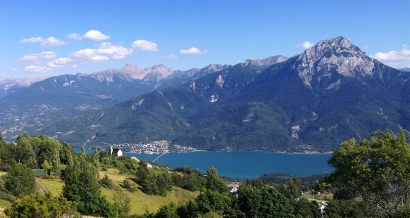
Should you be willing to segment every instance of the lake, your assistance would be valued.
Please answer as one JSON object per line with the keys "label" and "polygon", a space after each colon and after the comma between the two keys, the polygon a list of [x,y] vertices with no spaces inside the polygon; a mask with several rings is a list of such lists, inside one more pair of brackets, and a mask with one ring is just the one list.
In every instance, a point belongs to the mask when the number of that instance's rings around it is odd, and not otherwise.
{"label": "lake", "polygon": [[[278,153],[258,151],[241,151],[223,152],[197,151],[199,152],[179,153],[173,152],[165,154],[158,158],[159,155],[138,154],[123,152],[124,156],[134,156],[142,160],[152,161],[157,158],[155,162],[174,167],[188,166],[205,173],[208,167],[212,165],[217,169],[219,175],[237,179],[254,179],[268,173],[284,173],[297,176],[309,176],[315,174],[326,174],[332,171],[331,167],[327,165],[327,161],[331,156],[331,154],[298,154]],[[78,152],[80,149],[74,149]]]}
{"label": "lake", "polygon": [[[267,173],[285,173],[298,176],[307,176],[315,174],[321,174],[330,173],[333,169],[326,164],[331,155],[332,154],[295,154],[277,153],[257,151],[233,151],[231,152],[201,152],[179,153],[169,153],[161,156],[156,162],[175,167],[180,166],[189,166],[198,170],[201,172],[206,172],[207,168],[212,165],[217,169],[220,176],[225,176],[238,179],[251,179],[259,177]],[[134,156],[143,160],[153,160],[160,155],[134,154],[127,153],[126,156]]]}

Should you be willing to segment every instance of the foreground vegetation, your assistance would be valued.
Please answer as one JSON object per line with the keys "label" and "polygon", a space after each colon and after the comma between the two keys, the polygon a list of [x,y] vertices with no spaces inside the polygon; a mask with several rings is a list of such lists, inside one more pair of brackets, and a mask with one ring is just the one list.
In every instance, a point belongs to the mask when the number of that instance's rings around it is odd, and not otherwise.
{"label": "foreground vegetation", "polygon": [[[75,153],[68,144],[43,136],[30,136],[26,134],[19,136],[14,143],[7,144],[0,137],[0,166],[2,170],[0,188],[0,205],[5,209],[4,213],[10,217],[78,217],[85,215],[104,217],[323,217],[410,217],[410,148],[404,131],[398,134],[388,132],[375,132],[370,140],[362,139],[359,144],[353,139],[342,143],[328,163],[336,169],[329,176],[324,178],[315,186],[316,192],[305,186],[295,177],[290,178],[286,184],[265,183],[260,180],[244,181],[237,191],[230,191],[224,181],[220,179],[216,169],[210,165],[205,175],[191,168],[186,167],[171,169],[150,164],[127,157],[111,157],[107,152],[95,150],[92,154],[86,154],[83,147],[80,153]],[[321,211],[319,201],[310,198],[319,199],[317,190],[321,192],[321,198],[325,201],[326,208]],[[302,191],[311,191],[302,197]]]}

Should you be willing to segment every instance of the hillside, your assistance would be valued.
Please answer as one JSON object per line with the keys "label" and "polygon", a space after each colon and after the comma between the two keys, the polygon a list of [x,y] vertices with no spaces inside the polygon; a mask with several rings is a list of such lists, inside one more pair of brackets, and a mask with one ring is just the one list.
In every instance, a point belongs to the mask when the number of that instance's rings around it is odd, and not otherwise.
{"label": "hillside", "polygon": [[[191,192],[177,187],[173,187],[173,190],[166,195],[168,196],[149,195],[145,194],[139,190],[133,193],[125,189],[120,186],[124,179],[136,177],[128,174],[120,174],[117,169],[109,169],[106,171],[100,171],[101,178],[106,175],[111,179],[118,188],[122,190],[125,195],[129,197],[132,203],[130,204],[131,208],[130,214],[143,214],[147,211],[151,213],[157,212],[160,207],[168,204],[172,202],[176,203],[178,205],[184,205],[190,201],[191,199],[193,202],[199,193],[200,192]],[[38,181],[44,185],[50,193],[54,196],[58,196],[62,193],[62,189],[64,182],[60,179],[46,179],[38,178]],[[102,187],[102,194],[107,197],[110,202],[114,202],[113,197],[115,190]]]}
{"label": "hillside", "polygon": [[209,150],[233,149],[238,150],[261,150],[295,152],[332,151],[343,141],[353,137],[368,137],[372,131],[390,129],[396,132],[400,126],[410,130],[410,74],[391,68],[368,56],[346,38],[339,37],[322,41],[299,55],[276,62],[268,66],[249,61],[194,79],[184,83],[144,94],[106,109],[69,118],[51,125],[39,132],[72,143],[75,147],[85,143],[89,146],[97,146],[102,144],[143,143],[158,140],[168,140],[172,144],[176,144]]}

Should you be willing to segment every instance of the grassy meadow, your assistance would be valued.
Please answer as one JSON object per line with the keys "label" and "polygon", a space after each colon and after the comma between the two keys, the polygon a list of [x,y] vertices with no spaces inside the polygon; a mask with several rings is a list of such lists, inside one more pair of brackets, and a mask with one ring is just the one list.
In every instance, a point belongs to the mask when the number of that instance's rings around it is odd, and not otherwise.
{"label": "grassy meadow", "polygon": [[[105,171],[100,171],[100,178],[102,178],[106,175],[113,181],[114,185],[118,186],[121,191],[130,198],[130,202],[131,209],[130,214],[143,214],[147,211],[151,213],[156,212],[163,205],[173,202],[179,205],[183,205],[191,200],[195,200],[199,192],[191,192],[177,187],[173,187],[172,191],[168,192],[167,196],[146,195],[139,190],[132,192],[125,189],[120,186],[125,179],[135,177],[129,174],[122,174],[116,169],[110,168]],[[55,196],[61,195],[64,184],[63,180],[54,178],[52,179],[40,178],[36,177],[36,182],[37,190],[41,192],[48,192]],[[116,190],[102,187],[101,189],[102,193],[110,202],[114,202],[113,197]],[[0,200],[0,218],[4,216],[3,210],[12,204],[5,200]],[[5,175],[5,172],[0,172],[0,176]]]}

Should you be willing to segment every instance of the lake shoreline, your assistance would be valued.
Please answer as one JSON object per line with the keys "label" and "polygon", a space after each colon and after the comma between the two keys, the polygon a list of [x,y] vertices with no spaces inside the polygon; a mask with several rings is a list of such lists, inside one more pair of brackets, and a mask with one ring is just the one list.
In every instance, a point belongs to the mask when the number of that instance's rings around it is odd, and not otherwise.
{"label": "lake shoreline", "polygon": [[[332,153],[290,153],[266,151],[213,151],[207,151],[201,150],[192,152],[170,152],[163,155],[159,154],[154,155],[150,154],[123,152],[123,156],[134,157],[146,161],[151,162],[155,159],[155,163],[162,164],[171,167],[190,167],[199,171],[205,174],[208,166],[214,166],[218,171],[218,175],[235,179],[245,180],[248,179],[255,179],[270,173],[283,173],[300,177],[308,176],[316,174],[330,174],[334,169],[330,167],[327,163],[331,157]],[[92,153],[93,149],[86,149],[86,153]],[[81,151],[77,147],[76,152]]]}
{"label": "lake shoreline", "polygon": [[[184,153],[203,152],[264,152],[268,153],[287,154],[305,154],[309,155],[312,154],[333,154],[334,152],[292,152],[282,152],[276,151],[258,150],[203,150],[185,151],[176,151],[172,150],[168,152],[165,153]],[[125,151],[128,153],[133,154],[142,154],[157,155],[162,153],[141,153],[129,151]]]}

